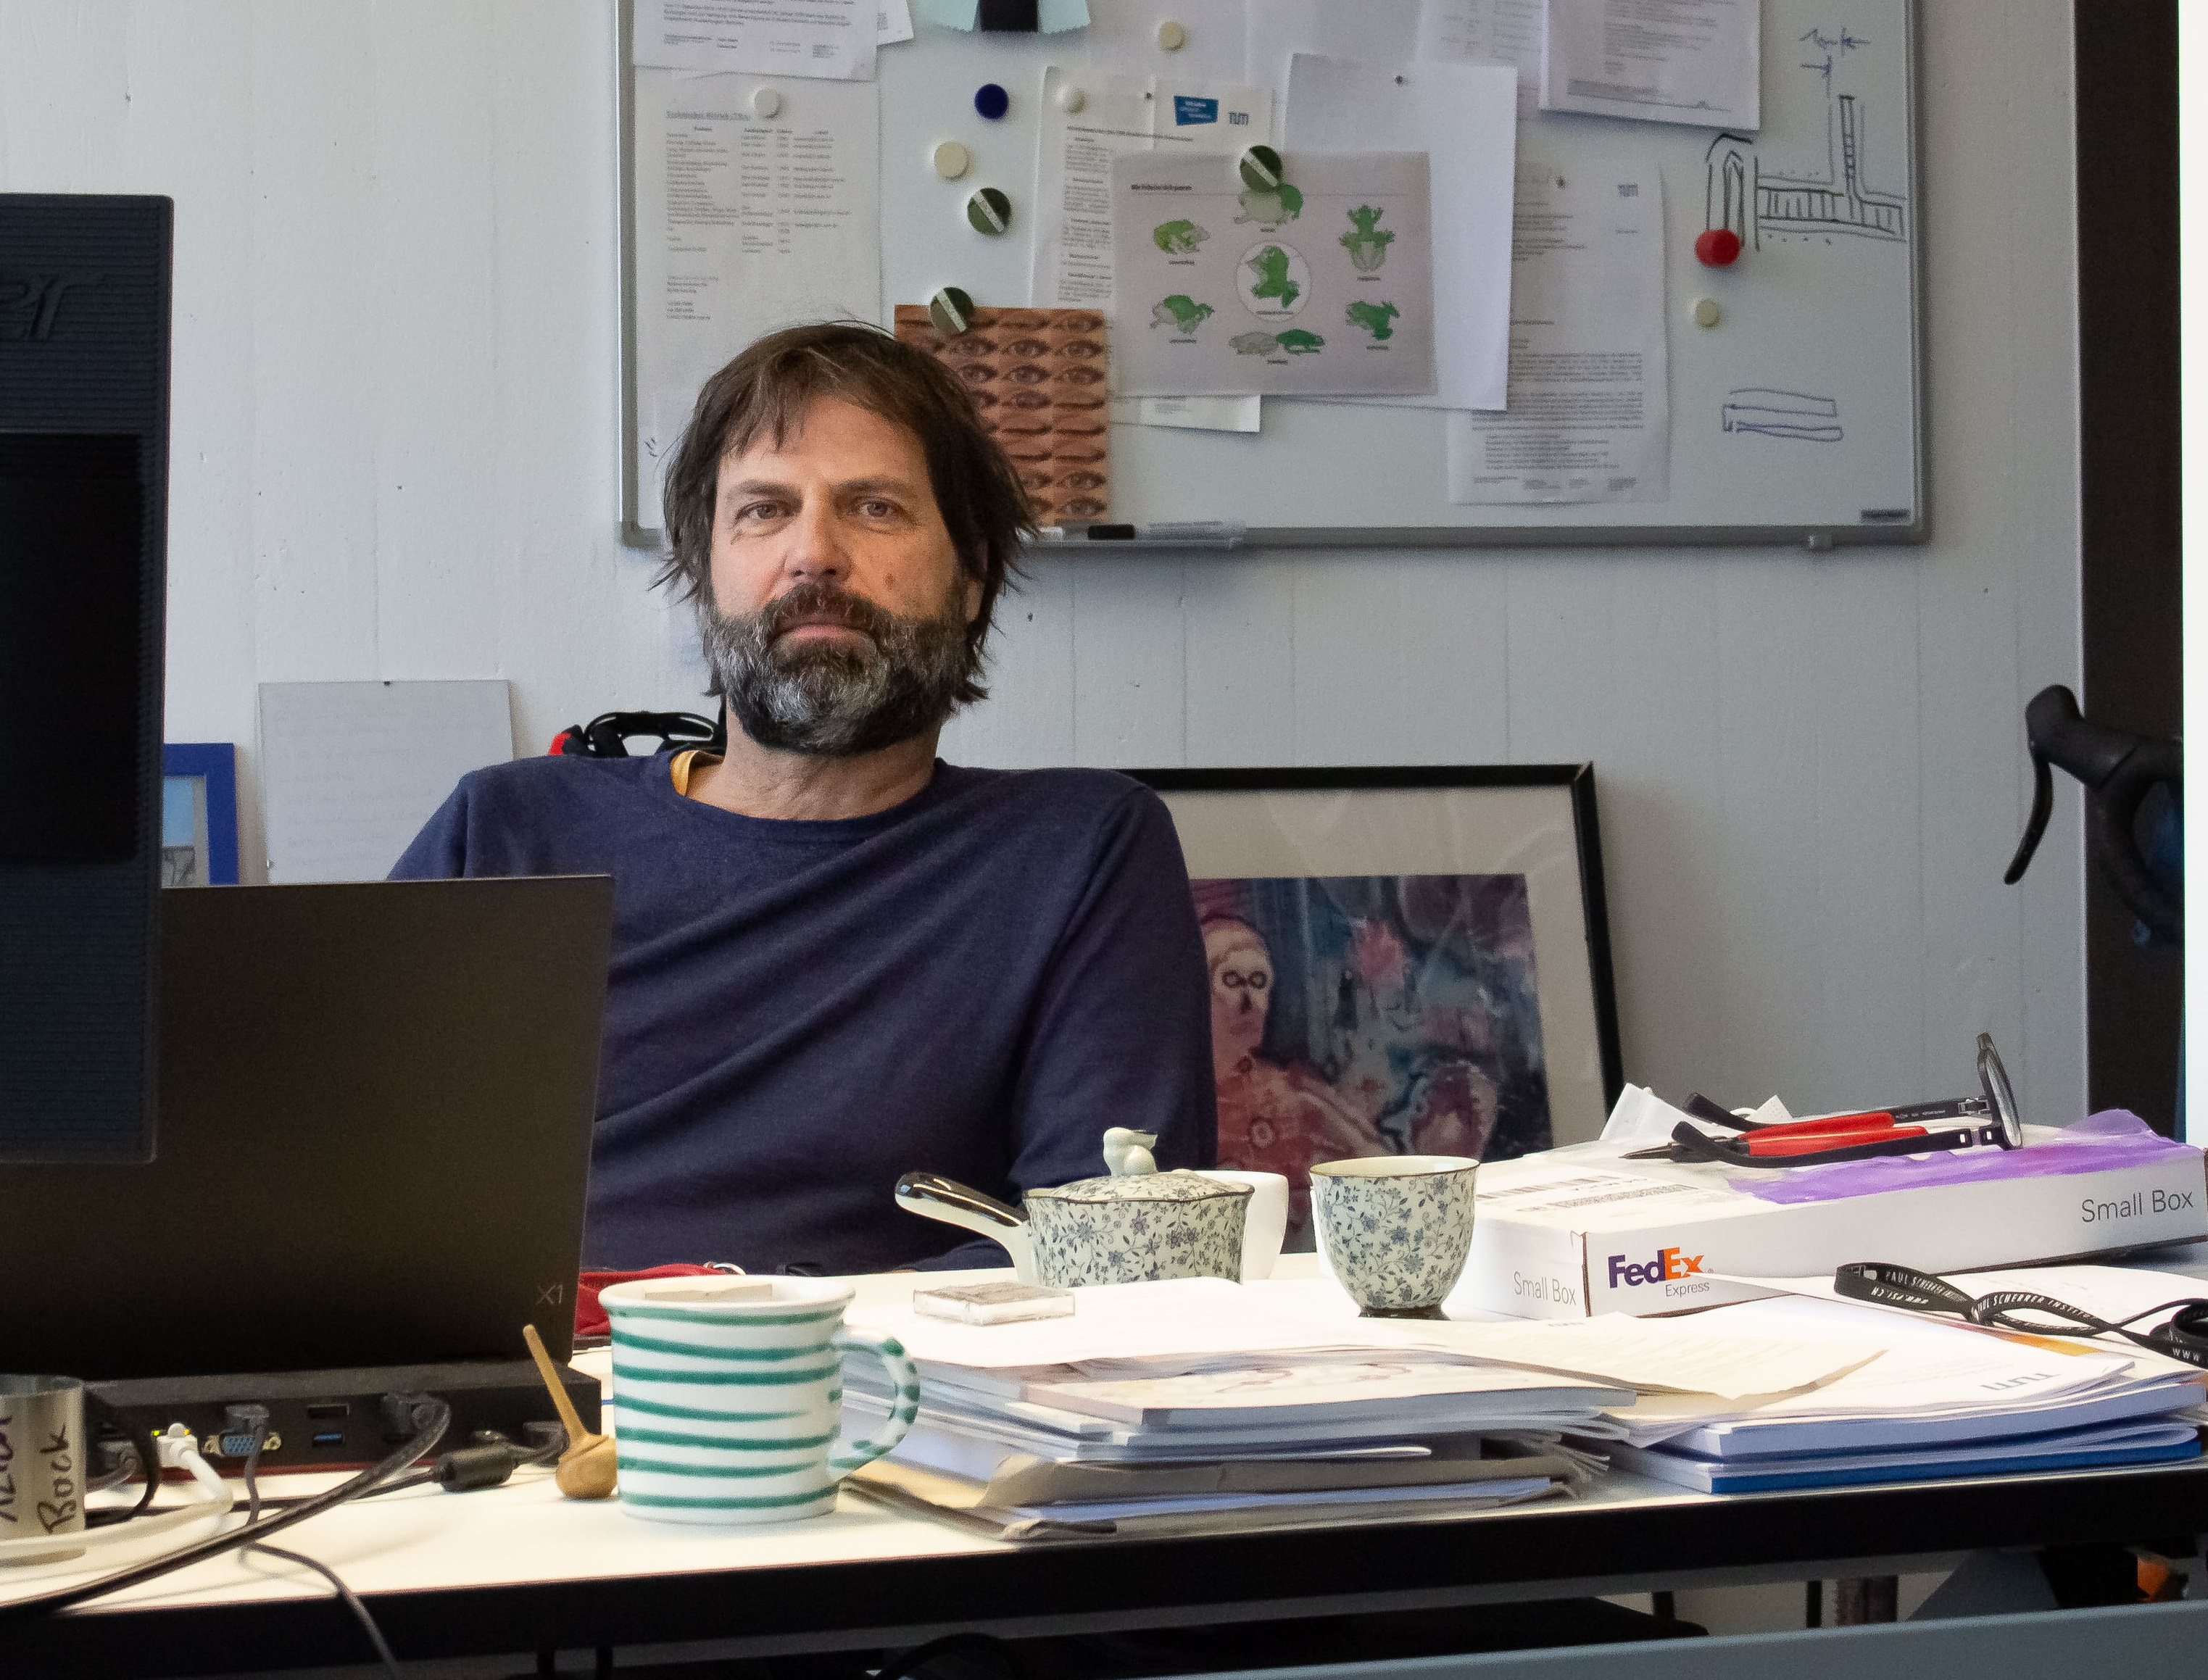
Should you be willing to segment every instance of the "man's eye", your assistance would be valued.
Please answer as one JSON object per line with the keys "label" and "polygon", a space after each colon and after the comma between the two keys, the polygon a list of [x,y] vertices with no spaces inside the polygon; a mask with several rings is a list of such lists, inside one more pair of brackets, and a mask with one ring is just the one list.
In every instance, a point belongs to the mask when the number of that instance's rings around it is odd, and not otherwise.
{"label": "man's eye", "polygon": [[891,517],[897,512],[894,503],[878,498],[871,498],[862,501],[859,505],[859,510],[864,517],[877,519]]}
{"label": "man's eye", "polygon": [[757,521],[775,517],[781,512],[776,504],[764,502],[754,502],[745,505],[739,509],[737,516],[739,521]]}

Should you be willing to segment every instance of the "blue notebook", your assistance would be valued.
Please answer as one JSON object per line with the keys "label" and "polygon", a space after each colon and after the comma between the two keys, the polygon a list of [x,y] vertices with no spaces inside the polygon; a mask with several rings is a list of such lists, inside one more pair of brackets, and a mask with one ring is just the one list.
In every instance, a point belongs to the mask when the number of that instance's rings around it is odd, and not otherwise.
{"label": "blue notebook", "polygon": [[2192,1424],[2174,1421],[2067,1431],[2037,1437],[1989,1443],[1976,1449],[1940,1447],[1913,1453],[1827,1454],[1719,1461],[1661,1447],[1635,1448],[1618,1443],[1600,1443],[1615,1467],[1703,1492],[1731,1492],[1863,1485],[2092,1467],[2179,1461],[2200,1456],[2202,1449],[2198,1432]]}

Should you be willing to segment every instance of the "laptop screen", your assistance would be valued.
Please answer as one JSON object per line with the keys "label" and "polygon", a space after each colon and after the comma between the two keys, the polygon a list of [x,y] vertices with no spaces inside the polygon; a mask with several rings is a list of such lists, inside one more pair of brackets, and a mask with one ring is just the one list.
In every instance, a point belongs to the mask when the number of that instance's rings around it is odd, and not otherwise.
{"label": "laptop screen", "polygon": [[161,894],[159,1102],[163,1149],[151,1166],[0,1167],[0,1341],[11,1367],[100,1379],[525,1358],[521,1325],[533,1322],[555,1358],[570,1352],[609,935],[613,884],[606,876],[214,888]]}

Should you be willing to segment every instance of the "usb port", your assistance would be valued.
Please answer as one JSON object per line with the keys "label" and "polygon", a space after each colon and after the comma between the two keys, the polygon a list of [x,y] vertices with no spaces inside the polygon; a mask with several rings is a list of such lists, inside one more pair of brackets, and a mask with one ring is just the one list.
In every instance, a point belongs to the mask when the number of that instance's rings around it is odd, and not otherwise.
{"label": "usb port", "polygon": [[345,1437],[343,1430],[316,1432],[311,1437],[311,1445],[315,1448],[341,1447],[344,1443]]}
{"label": "usb port", "polygon": [[342,1419],[349,1416],[350,1407],[348,1401],[311,1403],[305,1407],[305,1414],[311,1420]]}

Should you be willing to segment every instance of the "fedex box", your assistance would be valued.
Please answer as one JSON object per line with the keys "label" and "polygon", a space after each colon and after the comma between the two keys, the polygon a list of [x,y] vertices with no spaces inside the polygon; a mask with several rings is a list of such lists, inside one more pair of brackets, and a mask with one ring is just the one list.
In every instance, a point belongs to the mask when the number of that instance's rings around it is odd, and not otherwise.
{"label": "fedex box", "polygon": [[[1737,1185],[1760,1173],[1722,1164],[1627,1161],[1623,1157],[1647,1139],[1580,1145],[1480,1167],[1471,1255],[1452,1303],[1532,1317],[1577,1317],[1612,1311],[1645,1317],[1749,1299],[1777,1292],[1727,1278],[1828,1275],[1844,1263],[1882,1261],[1940,1273],[2098,1257],[2142,1246],[2208,1237],[2208,1175],[2200,1150],[2177,1144],[2128,1152],[2077,1149],[2079,1170],[1909,1187],[1788,1204],[1767,1202]],[[2026,1145],[2059,1135],[2049,1128],[2026,1127]]]}

